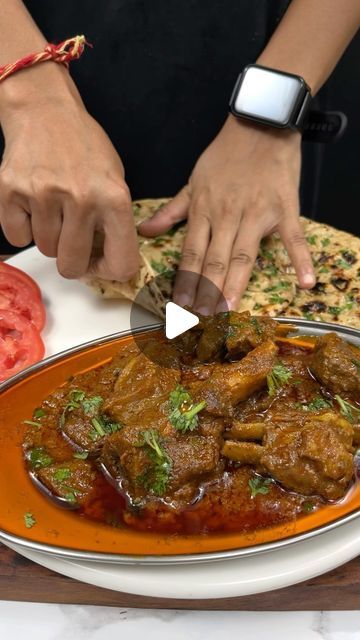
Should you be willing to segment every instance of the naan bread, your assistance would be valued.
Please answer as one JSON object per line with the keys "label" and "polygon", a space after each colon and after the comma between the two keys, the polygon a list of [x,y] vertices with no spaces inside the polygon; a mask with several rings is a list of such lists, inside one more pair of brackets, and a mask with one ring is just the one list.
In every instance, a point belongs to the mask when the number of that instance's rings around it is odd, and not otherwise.
{"label": "naan bread", "polygon": [[[298,286],[294,269],[278,234],[273,234],[262,241],[258,257],[248,286],[239,306],[239,311],[247,310],[258,315],[283,315],[335,322],[360,328],[360,239],[324,224],[301,218],[304,231],[313,257],[317,278],[317,286],[311,290],[301,290]],[[165,305],[171,298],[172,287],[181,254],[186,228],[185,223],[156,238],[145,238],[139,235],[139,243],[141,267],[137,278],[125,284],[94,278],[89,278],[86,282],[106,298],[126,298],[133,301],[142,289],[141,300],[137,300],[142,306],[163,318]],[[141,200],[133,203],[134,216],[136,225],[148,218],[170,199],[164,198],[155,200]]]}

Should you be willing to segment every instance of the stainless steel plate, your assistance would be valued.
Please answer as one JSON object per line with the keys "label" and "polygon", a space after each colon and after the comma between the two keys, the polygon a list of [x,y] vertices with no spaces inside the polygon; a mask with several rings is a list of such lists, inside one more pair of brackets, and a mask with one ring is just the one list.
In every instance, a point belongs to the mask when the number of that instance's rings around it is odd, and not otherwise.
{"label": "stainless steel plate", "polygon": [[[0,542],[14,544],[25,549],[30,549],[55,556],[62,559],[134,565],[163,565],[210,562],[234,559],[277,550],[322,534],[341,526],[360,517],[360,508],[353,512],[330,523],[301,534],[265,544],[255,545],[251,547],[208,553],[165,556],[135,556],[119,554],[88,552],[35,542],[13,535],[5,530],[0,530]],[[119,338],[147,331],[152,331],[164,325],[161,323],[156,325],[141,327],[133,331],[124,331],[101,338],[62,352],[30,367],[0,385],[0,402],[1,400],[1,393],[20,381],[25,380],[31,373],[45,369],[48,365],[58,361],[74,353],[78,353],[86,349],[90,346],[96,346],[113,341]],[[355,329],[337,324],[313,321],[303,319],[279,317],[275,319],[284,324],[291,324],[298,328],[299,334],[306,335],[318,336],[331,331],[335,332],[342,338],[360,348],[360,331]]]}

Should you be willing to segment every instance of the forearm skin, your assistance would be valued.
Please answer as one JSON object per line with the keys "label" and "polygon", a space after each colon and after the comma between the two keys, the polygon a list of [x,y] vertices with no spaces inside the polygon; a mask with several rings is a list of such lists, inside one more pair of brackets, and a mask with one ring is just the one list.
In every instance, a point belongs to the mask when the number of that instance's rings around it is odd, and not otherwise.
{"label": "forearm skin", "polygon": [[278,27],[257,62],[263,65],[302,76],[310,87],[314,96],[330,75],[346,48],[360,27],[360,0],[293,0]]}
{"label": "forearm skin", "polygon": [[[0,83],[0,121],[2,125],[9,115],[35,104],[37,106],[55,100],[80,100],[80,97],[68,71],[65,66],[49,61],[17,72]],[[47,41],[20,0],[0,0],[0,66],[13,62],[31,53],[42,51]]]}

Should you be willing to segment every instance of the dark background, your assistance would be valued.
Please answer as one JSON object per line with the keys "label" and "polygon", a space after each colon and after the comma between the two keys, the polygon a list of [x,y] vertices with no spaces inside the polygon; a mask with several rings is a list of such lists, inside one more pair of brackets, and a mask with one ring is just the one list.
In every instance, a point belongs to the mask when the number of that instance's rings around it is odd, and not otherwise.
{"label": "dark background", "polygon": [[331,107],[344,111],[348,117],[348,128],[343,138],[338,142],[325,148],[324,159],[320,182],[320,190],[317,208],[317,219],[326,222],[360,236],[360,86],[360,35],[358,34],[349,47],[328,82],[328,101]]}
{"label": "dark background", "polygon": [[[173,195],[184,185],[198,156],[213,138],[226,118],[228,99],[238,74],[244,65],[256,60],[281,18],[290,0],[181,0],[108,0],[104,3],[94,0],[26,0],[26,4],[49,41],[57,42],[77,33],[85,33],[94,48],[86,51],[82,59],[72,64],[71,70],[90,113],[104,126],[122,157],[133,198],[159,197]],[[350,121],[343,140],[331,145],[304,144],[302,191],[302,214],[360,235],[359,209],[360,191],[358,152],[360,137],[360,36],[356,37],[316,100],[315,107],[344,111]],[[316,156],[322,156],[320,180],[317,179]],[[0,236],[0,251],[14,251]]]}

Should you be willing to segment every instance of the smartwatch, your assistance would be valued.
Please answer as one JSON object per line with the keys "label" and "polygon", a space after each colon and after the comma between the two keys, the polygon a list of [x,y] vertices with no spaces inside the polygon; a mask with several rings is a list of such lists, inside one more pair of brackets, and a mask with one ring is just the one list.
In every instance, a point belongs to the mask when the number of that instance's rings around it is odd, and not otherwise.
{"label": "smartwatch", "polygon": [[304,79],[300,76],[265,67],[252,63],[244,68],[235,85],[230,101],[230,111],[234,116],[267,126],[283,129],[289,128],[303,133],[303,139],[321,142],[329,142],[339,138],[346,128],[347,120],[344,114],[337,112],[310,111],[312,97],[310,89]]}

